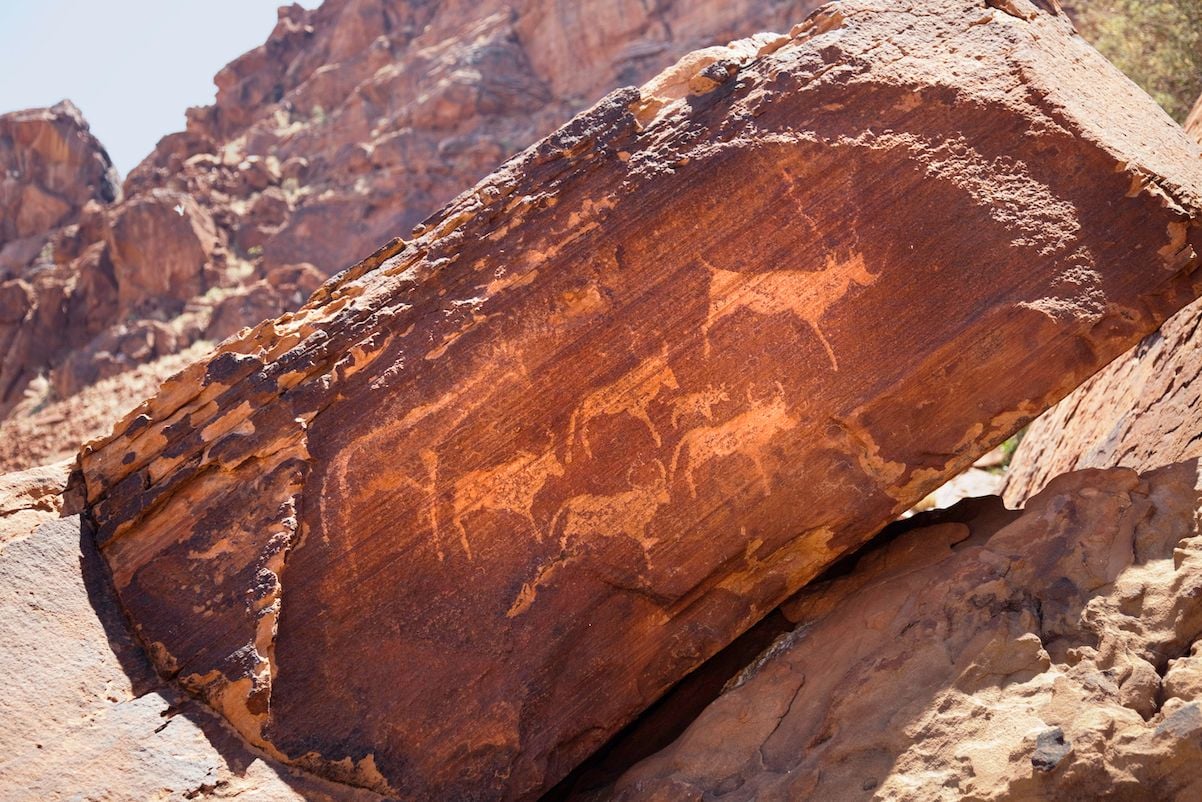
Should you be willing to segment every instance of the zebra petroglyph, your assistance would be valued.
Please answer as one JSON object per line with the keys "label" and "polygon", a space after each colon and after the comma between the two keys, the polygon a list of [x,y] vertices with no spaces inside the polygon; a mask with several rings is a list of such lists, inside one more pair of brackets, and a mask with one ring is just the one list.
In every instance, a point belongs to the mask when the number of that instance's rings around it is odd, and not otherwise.
{"label": "zebra petroglyph", "polygon": [[744,309],[756,314],[768,316],[786,312],[805,322],[819,339],[827,354],[833,370],[838,370],[838,362],[832,347],[821,328],[821,319],[834,304],[846,295],[853,285],[867,286],[873,283],[878,275],[868,271],[861,255],[856,253],[843,260],[828,254],[824,268],[817,271],[780,270],[757,273],[743,273],[716,268],[701,259],[710,273],[708,314],[702,328],[705,354],[711,353],[710,330],[719,321]]}

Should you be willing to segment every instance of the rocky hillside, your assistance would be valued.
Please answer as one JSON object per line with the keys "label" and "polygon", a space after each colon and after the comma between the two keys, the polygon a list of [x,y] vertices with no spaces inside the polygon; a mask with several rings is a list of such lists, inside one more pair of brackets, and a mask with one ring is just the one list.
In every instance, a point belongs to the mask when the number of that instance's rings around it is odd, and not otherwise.
{"label": "rocky hillside", "polygon": [[[71,106],[0,116],[0,151],[7,174],[0,196],[4,225],[0,229],[0,420],[0,467],[11,469],[59,458],[106,427],[73,398],[86,387],[298,307],[322,280],[414,225],[511,156],[614,87],[641,83],[688,51],[766,30],[786,30],[817,4],[814,0],[756,0],[650,3],[639,0],[488,0],[430,3],[407,0],[329,0],[315,10],[285,6],[268,41],[218,72],[216,104],[188,110],[186,130],[165,137],[117,190],[106,156]],[[144,394],[138,384],[117,394],[126,406]],[[173,359],[150,370],[158,380],[181,366]]]}

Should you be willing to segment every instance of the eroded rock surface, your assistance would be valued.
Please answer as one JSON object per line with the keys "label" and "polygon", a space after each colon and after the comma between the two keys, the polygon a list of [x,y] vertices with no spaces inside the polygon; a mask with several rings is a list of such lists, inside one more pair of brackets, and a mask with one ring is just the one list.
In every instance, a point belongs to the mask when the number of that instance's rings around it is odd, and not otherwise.
{"label": "eroded rock surface", "polygon": [[1202,634],[1202,547],[1198,464],[1194,460],[1140,476],[1127,469],[1087,470],[1058,477],[1022,511],[1007,511],[996,497],[974,500],[906,523],[914,528],[863,555],[847,575],[805,589],[781,609],[797,625],[743,672],[674,744],[630,770],[614,787],[576,798],[638,800],[933,800],[1197,799],[1202,792],[1202,660],[1198,659]]}
{"label": "eroded rock surface", "polygon": [[[30,410],[68,401],[83,389],[201,343],[209,344],[301,305],[322,280],[414,225],[507,159],[616,86],[640,83],[691,50],[769,29],[786,29],[819,3],[814,0],[704,0],[665,7],[636,0],[492,0],[422,3],[399,0],[329,0],[314,10],[285,6],[268,40],[219,72],[215,105],[188,110],[187,130],[167,136],[124,182],[125,202],[118,202],[114,175],[104,184],[78,157],[102,154],[72,106],[8,115],[0,125],[0,162],[10,171],[0,190],[0,416],[41,426]],[[69,147],[44,134],[5,136],[6,126],[50,125],[50,117],[76,126]],[[77,449],[76,430],[39,428],[38,440],[59,437],[59,448]],[[58,185],[71,180],[74,194],[60,201]],[[77,153],[76,140],[89,142],[93,150]],[[125,409],[142,399],[122,398]]]}
{"label": "eroded rock surface", "polygon": [[[1125,466],[1141,471],[1202,456],[1202,340],[1202,299],[1185,307],[1154,332],[1031,424],[1010,465],[1004,493],[1008,503],[1016,506],[1041,489],[1055,475],[1079,468]],[[1202,143],[1202,97],[1187,123],[1187,131]]]}
{"label": "eroded rock surface", "polygon": [[841,556],[1196,297],[1202,174],[1198,146],[1053,14],[1019,1],[1000,9],[944,0],[915,12],[865,0],[830,7],[784,36],[765,35],[689,56],[640,90],[620,90],[508,164],[417,229],[323,287],[304,308],[228,340],[213,357],[186,370],[80,456],[82,490],[119,594],[157,666],[222,711],[247,739],[277,757],[341,781],[416,799],[518,799],[535,797],[678,680]]}

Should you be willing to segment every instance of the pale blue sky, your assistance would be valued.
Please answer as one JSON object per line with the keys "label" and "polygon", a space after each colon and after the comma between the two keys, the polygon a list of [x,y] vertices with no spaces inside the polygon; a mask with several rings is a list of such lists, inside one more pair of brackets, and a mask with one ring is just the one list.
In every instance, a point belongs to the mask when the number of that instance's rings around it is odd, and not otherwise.
{"label": "pale blue sky", "polygon": [[[279,0],[0,0],[0,113],[37,106],[48,106],[68,97],[82,110],[94,133],[105,146],[123,177],[150,152],[161,136],[184,128],[186,107],[211,103],[215,92],[211,77],[225,64],[264,41],[275,25]],[[318,0],[302,0],[301,4],[311,8],[319,4]]]}

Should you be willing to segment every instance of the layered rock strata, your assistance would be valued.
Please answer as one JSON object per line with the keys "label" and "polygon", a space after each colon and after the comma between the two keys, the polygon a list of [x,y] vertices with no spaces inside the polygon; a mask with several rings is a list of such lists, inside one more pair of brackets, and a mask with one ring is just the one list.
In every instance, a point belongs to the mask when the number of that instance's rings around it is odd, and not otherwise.
{"label": "layered rock strata", "polygon": [[829,7],[784,36],[765,35],[693,54],[639,90],[620,90],[508,164],[417,229],[331,281],[303,308],[243,333],[170,381],[107,436],[84,447],[74,491],[82,500],[122,602],[157,667],[224,713],[248,740],[281,760],[404,799],[528,799],[537,796],[674,683],[842,555],[1059,398],[1198,294],[1202,168],[1197,145],[1052,13],[1018,0],[997,8],[946,0],[913,11],[862,0]]}

